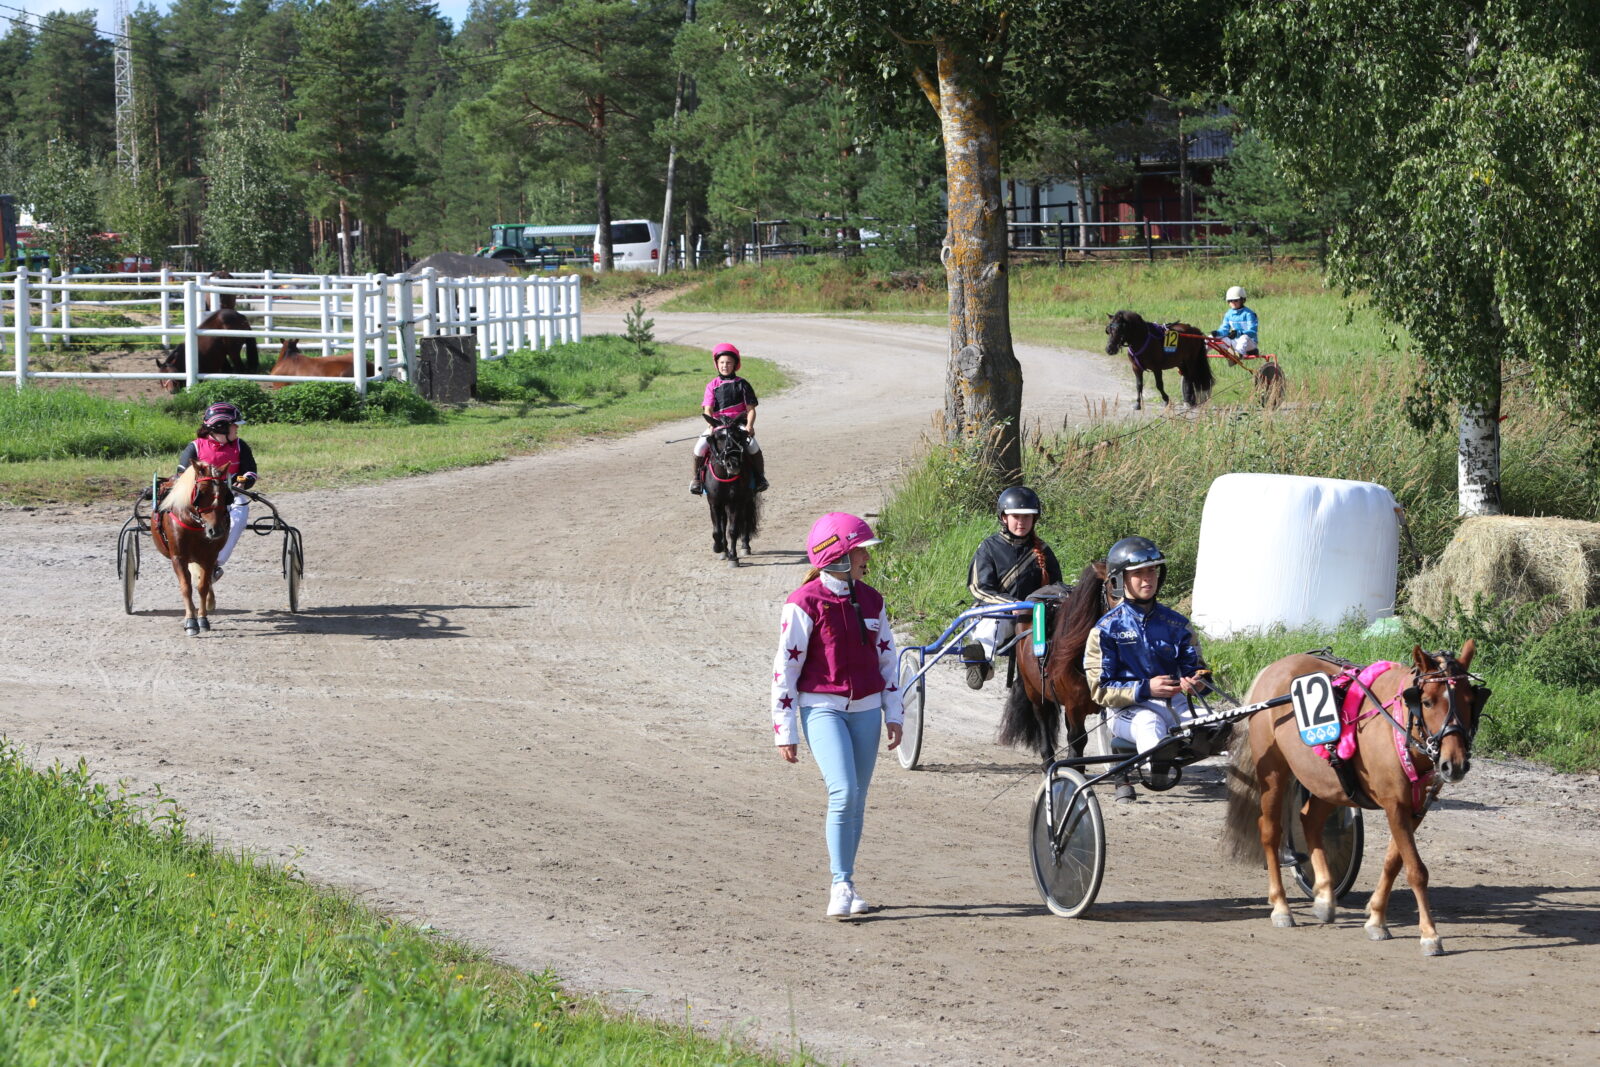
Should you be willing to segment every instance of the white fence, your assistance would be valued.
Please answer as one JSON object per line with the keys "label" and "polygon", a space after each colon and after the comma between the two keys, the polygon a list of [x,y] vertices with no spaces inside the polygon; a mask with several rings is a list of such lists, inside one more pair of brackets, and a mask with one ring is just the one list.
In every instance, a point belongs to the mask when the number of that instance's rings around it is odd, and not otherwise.
{"label": "white fence", "polygon": [[[307,354],[362,354],[374,370],[369,379],[360,359],[352,360],[351,381],[364,396],[369,381],[393,376],[414,380],[417,337],[469,332],[475,334],[480,358],[498,358],[521,348],[539,349],[582,339],[579,277],[444,278],[429,270],[413,275],[355,277],[257,273],[225,277],[164,271],[158,273],[51,276],[50,271],[0,273],[0,330],[0,354],[11,353],[11,373],[19,390],[31,379],[178,379],[189,387],[201,380],[224,377],[263,381],[304,381],[302,377],[275,375],[200,374],[196,359],[186,357],[184,373],[123,373],[33,370],[29,353],[37,342],[72,344],[94,337],[149,338],[163,348],[181,343],[192,356],[201,338],[254,336],[262,348],[263,370],[271,366],[280,343],[293,338]],[[229,295],[238,311],[252,321],[253,330],[199,329],[201,323]],[[86,312],[128,312],[150,321],[134,326],[84,326]]]}

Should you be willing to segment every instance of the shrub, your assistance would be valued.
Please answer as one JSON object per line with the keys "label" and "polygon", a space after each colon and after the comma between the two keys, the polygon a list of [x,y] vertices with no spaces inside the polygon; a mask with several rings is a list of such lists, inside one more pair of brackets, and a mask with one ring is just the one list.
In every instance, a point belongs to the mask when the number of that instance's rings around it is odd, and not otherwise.
{"label": "shrub", "polygon": [[542,351],[520,350],[501,359],[481,361],[478,368],[477,395],[481,401],[511,401],[571,404],[587,402],[604,402],[647,387],[652,379],[666,370],[666,361],[658,357],[640,356],[633,343],[614,335],[601,335],[576,343],[559,345]]}
{"label": "shrub", "polygon": [[438,409],[420,394],[407,382],[391,379],[379,383],[369,389],[362,413],[365,420],[403,424],[437,423],[443,420]]}
{"label": "shrub", "polygon": [[291,423],[325,422],[339,421],[348,422],[359,421],[362,416],[362,406],[354,385],[341,381],[309,381],[287,385],[272,397],[272,418],[276,421]]}
{"label": "shrub", "polygon": [[211,403],[230,402],[238,406],[246,421],[258,423],[272,420],[273,397],[254,382],[223,379],[200,382],[192,389],[184,389],[166,401],[163,406],[166,411],[177,416],[197,418]]}
{"label": "shrub", "polygon": [[1519,671],[1528,678],[1545,684],[1592,690],[1600,686],[1600,607],[1569,615],[1545,633],[1528,643],[1517,665]]}

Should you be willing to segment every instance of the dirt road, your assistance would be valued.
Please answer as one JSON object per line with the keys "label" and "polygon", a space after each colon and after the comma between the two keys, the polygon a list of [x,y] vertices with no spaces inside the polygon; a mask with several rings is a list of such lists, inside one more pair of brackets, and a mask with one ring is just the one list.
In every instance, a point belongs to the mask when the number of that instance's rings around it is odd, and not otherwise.
{"label": "dirt road", "polygon": [[[285,495],[277,502],[306,535],[306,613],[286,615],[275,542],[247,538],[221,587],[218,628],[200,640],[181,637],[175,584],[148,553],[136,617],[122,614],[112,552],[121,508],[0,512],[0,635],[4,733],[48,759],[86,757],[103,777],[162,784],[218,840],[286,859],[382,908],[437,925],[523,967],[554,967],[576,985],[641,1010],[861,1064],[1174,1061],[1178,1063],[1543,1062],[1593,1059],[1600,1042],[1594,991],[1600,984],[1600,786],[1480,759],[1422,830],[1447,957],[1420,957],[1409,893],[1395,896],[1396,940],[1367,943],[1355,908],[1330,927],[1270,928],[1261,873],[1216,858],[1220,771],[1201,765],[1178,790],[1107,812],[1110,864],[1100,901],[1085,920],[1056,920],[1042,909],[1029,876],[1024,829],[1034,787],[1027,759],[991,744],[1000,693],[971,693],[948,671],[930,686],[926,771],[880,762],[857,885],[882,911],[855,925],[824,922],[823,791],[813,764],[785,765],[774,755],[765,704],[776,608],[800,577],[802,532],[821,509],[876,510],[941,402],[945,341],[938,330],[823,320],[655,314],[658,337],[705,346],[724,338],[790,366],[800,384],[764,407],[760,427],[774,486],[753,565],[734,573],[711,557],[703,506],[685,492],[689,445],[661,443],[692,431],[692,421],[467,471],[348,491]],[[1030,414],[1050,424],[1127,390],[1126,369],[1106,357],[1023,348]],[[1373,828],[1358,893],[1370,889],[1385,835]]]}

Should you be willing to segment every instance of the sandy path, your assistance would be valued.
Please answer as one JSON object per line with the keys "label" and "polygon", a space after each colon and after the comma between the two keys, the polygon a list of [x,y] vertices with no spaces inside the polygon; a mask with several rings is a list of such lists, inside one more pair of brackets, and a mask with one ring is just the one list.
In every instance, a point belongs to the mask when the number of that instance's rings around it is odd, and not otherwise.
{"label": "sandy path", "polygon": [[[0,512],[0,637],[5,733],[49,759],[86,756],[104,777],[161,783],[219,840],[285,858],[381,907],[438,925],[524,967],[553,966],[576,984],[645,1010],[865,1063],[1126,1062],[1154,1055],[1177,1062],[1546,1061],[1594,1058],[1594,989],[1600,986],[1600,786],[1481,760],[1422,832],[1448,957],[1420,959],[1409,895],[1396,895],[1397,939],[1368,944],[1353,910],[1332,927],[1270,928],[1260,873],[1219,863],[1212,848],[1221,809],[1217,770],[1202,766],[1177,790],[1107,814],[1111,861],[1100,901],[1084,921],[1055,920],[1041,908],[1028,872],[1024,829],[1034,787],[1024,758],[990,743],[1000,694],[968,692],[952,670],[933,678],[925,772],[880,762],[858,885],[883,911],[854,926],[824,923],[823,794],[813,764],[781,765],[770,747],[765,683],[777,606],[800,578],[799,540],[816,511],[875,511],[941,402],[945,341],[937,330],[803,318],[657,314],[658,337],[702,346],[724,338],[791,366],[800,384],[765,407],[760,426],[774,486],[753,565],[734,574],[711,558],[702,504],[684,491],[688,444],[691,421],[467,471],[354,490],[285,495],[277,502],[306,535],[306,613],[286,615],[275,542],[251,540],[229,568],[218,629],[196,642],[180,637],[174,584],[148,552],[137,617],[122,614],[112,554],[121,508]],[[1050,424],[1127,390],[1124,368],[1102,357],[1023,348],[1029,411]],[[1385,835],[1373,828],[1359,891],[1369,889]]]}

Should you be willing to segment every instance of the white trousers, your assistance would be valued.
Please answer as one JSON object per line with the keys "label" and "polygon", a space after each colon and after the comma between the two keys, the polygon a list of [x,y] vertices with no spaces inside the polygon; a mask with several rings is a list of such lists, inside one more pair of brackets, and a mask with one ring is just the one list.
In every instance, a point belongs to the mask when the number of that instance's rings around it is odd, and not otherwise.
{"label": "white trousers", "polygon": [[1192,717],[1186,696],[1179,694],[1167,700],[1151,699],[1135,703],[1116,710],[1111,723],[1113,736],[1134,744],[1138,750],[1144,751],[1158,744],[1181,725],[1182,721]]}
{"label": "white trousers", "polygon": [[217,558],[217,566],[226,564],[248,523],[249,505],[247,498],[237,497],[229,507],[230,529],[224,545]]}
{"label": "white trousers", "polygon": [[[702,457],[708,454],[710,447],[709,438],[712,431],[708,427],[706,431],[702,432],[693,449],[693,454]],[[759,444],[753,435],[747,438],[746,451],[752,455],[761,451]]]}
{"label": "white trousers", "polygon": [[1242,356],[1256,353],[1258,349],[1255,338],[1247,334],[1242,334],[1236,338],[1230,339],[1229,343],[1237,354]]}

